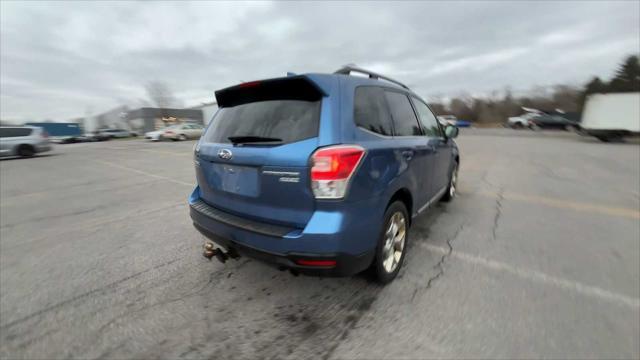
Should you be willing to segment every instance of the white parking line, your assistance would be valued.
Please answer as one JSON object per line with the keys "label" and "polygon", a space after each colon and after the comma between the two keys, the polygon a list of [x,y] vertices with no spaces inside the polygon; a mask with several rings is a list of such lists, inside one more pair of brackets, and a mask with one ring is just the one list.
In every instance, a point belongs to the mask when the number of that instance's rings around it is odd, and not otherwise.
{"label": "white parking line", "polygon": [[[509,273],[520,278],[556,287],[590,297],[596,298],[613,303],[629,307],[636,311],[640,310],[640,299],[631,297],[592,286],[565,279],[552,276],[538,271],[516,267],[505,263],[470,254],[459,252],[454,250],[450,255],[450,257],[469,263],[483,267],[490,270]],[[449,250],[443,247],[421,242],[418,245],[428,250],[441,254],[447,254]]]}
{"label": "white parking line", "polygon": [[168,177],[163,176],[150,173],[140,170],[124,166],[110,162],[105,161],[101,160],[94,160],[104,164],[110,166],[122,169],[133,172],[150,177],[164,180],[178,184],[193,187],[196,185],[194,184],[185,182]]}

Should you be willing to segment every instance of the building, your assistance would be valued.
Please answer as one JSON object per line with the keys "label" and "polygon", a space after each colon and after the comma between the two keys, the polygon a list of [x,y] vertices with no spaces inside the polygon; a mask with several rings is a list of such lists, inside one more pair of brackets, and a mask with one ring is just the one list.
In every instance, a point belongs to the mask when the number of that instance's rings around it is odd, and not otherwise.
{"label": "building", "polygon": [[139,109],[127,112],[125,117],[129,129],[140,134],[162,128],[166,126],[188,122],[191,123],[203,124],[203,111],[199,109],[179,109],[143,107]]}
{"label": "building", "polygon": [[87,122],[86,120],[83,124],[86,132],[96,131],[97,130],[106,128],[119,129],[125,129],[130,130],[126,120],[126,115],[128,111],[128,106],[119,106],[98,115],[90,117]]}
{"label": "building", "polygon": [[201,103],[203,104],[196,106],[190,108],[192,109],[201,110],[203,115],[203,121],[204,125],[208,125],[208,124],[211,120],[217,111],[218,109],[217,102],[213,101],[215,102],[205,103]]}

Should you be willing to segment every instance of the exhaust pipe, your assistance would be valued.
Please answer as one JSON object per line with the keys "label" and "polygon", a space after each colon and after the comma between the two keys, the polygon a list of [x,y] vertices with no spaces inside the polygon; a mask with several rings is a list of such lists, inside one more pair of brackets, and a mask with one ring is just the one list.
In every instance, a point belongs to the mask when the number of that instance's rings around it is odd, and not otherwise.
{"label": "exhaust pipe", "polygon": [[222,251],[218,249],[215,254],[216,258],[222,263],[224,264],[228,258],[228,256]]}

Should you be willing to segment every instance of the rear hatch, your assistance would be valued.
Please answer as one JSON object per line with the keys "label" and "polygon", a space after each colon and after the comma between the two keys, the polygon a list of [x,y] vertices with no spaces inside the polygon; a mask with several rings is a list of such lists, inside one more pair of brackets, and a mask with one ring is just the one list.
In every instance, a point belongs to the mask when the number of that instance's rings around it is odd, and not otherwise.
{"label": "rear hatch", "polygon": [[302,228],[307,223],[315,208],[315,203],[309,180],[309,157],[318,145],[318,137],[322,91],[306,77],[295,77],[246,83],[216,92],[216,97],[220,108],[201,140],[196,151],[196,173],[202,199],[210,205],[222,210],[259,221]]}

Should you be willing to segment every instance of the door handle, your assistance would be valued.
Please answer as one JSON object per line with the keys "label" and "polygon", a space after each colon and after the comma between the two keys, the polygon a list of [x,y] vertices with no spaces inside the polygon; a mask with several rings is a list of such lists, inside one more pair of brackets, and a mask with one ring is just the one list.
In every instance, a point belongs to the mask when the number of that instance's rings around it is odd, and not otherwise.
{"label": "door handle", "polygon": [[410,160],[411,160],[414,154],[414,152],[410,150],[405,150],[407,151],[402,151],[402,155],[405,159]]}

